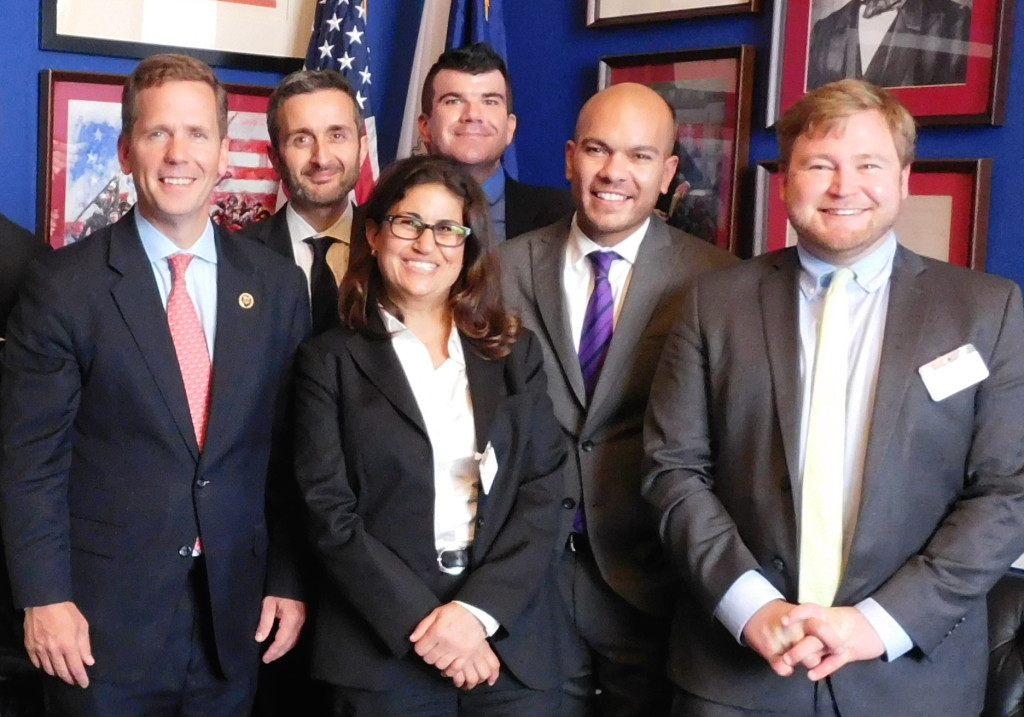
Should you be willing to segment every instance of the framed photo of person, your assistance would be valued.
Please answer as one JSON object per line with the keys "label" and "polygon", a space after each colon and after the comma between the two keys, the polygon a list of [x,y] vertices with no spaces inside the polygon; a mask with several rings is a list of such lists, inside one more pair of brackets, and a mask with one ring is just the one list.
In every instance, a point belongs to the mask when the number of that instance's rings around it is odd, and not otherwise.
{"label": "framed photo of person", "polygon": [[285,73],[301,68],[309,40],[317,3],[306,0],[41,0],[41,48],[51,50],[143,58],[162,52],[186,52],[214,66],[229,66]]}
{"label": "framed photo of person", "polygon": [[[134,205],[136,198],[132,177],[121,172],[116,146],[121,127],[121,98],[125,75],[44,69],[40,76],[39,200],[37,225],[44,239],[56,248],[70,244],[121,218]],[[278,201],[278,178],[269,161],[265,113],[272,88],[252,85],[227,84],[229,99],[229,169],[215,189],[211,199],[211,217],[228,229],[237,229],[272,214]]]}
{"label": "framed photo of person", "polygon": [[[909,182],[910,196],[903,204],[894,229],[901,244],[922,255],[978,270],[985,270],[992,160],[988,158],[971,159],[920,159],[913,162]],[[755,182],[756,188],[753,244],[750,255],[757,255],[796,244],[796,235],[788,220],[786,209],[780,194],[782,178],[777,161],[763,161],[757,163]]]}
{"label": "framed photo of person", "polygon": [[667,194],[660,197],[656,210],[669,224],[728,250],[735,250],[737,241],[739,174],[748,157],[754,48],[747,45],[606,57],[600,58],[599,85],[601,89],[620,82],[635,82],[647,85],[660,94],[674,110],[676,122],[675,154],[679,157],[678,169]]}
{"label": "framed photo of person", "polygon": [[679,19],[711,15],[742,13],[752,13],[760,10],[760,0],[587,0],[587,26],[592,27],[605,25]]}
{"label": "framed photo of person", "polygon": [[773,51],[769,89],[768,125],[774,124],[785,110],[805,92],[832,81],[848,78],[863,79],[891,90],[908,107],[921,125],[964,124],[1001,124],[1004,118],[1015,0],[777,0],[773,17]]}

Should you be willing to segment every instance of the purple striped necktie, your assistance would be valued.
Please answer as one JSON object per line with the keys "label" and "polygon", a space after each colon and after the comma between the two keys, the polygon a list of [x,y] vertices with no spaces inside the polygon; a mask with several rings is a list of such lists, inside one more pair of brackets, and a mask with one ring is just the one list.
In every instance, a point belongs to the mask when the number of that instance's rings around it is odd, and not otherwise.
{"label": "purple striped necktie", "polygon": [[[608,275],[613,262],[621,257],[615,252],[593,251],[587,255],[594,272],[594,287],[589,299],[584,318],[579,347],[579,358],[588,405],[591,399],[608,351],[613,332],[614,300]],[[587,533],[587,525],[583,498],[582,495],[574,517],[573,531],[579,533]]]}
{"label": "purple striped necktie", "polygon": [[614,313],[614,301],[608,275],[613,262],[621,257],[615,252],[593,251],[587,255],[594,272],[594,286],[585,313],[579,348],[579,358],[588,404],[592,396],[606,357],[612,336]]}

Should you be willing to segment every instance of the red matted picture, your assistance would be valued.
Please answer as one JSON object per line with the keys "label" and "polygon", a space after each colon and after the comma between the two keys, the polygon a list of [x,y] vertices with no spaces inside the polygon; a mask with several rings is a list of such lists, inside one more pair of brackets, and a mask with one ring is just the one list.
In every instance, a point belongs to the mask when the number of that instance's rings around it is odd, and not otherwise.
{"label": "red matted picture", "polygon": [[[60,248],[120,219],[135,203],[135,189],[130,176],[122,174],[117,155],[117,142],[121,126],[121,96],[125,75],[52,70],[41,71],[40,106],[39,177],[38,227],[52,247]],[[267,132],[265,114],[271,87],[225,84],[229,94],[229,166],[212,195],[211,216],[222,225],[234,230],[272,214],[278,202],[278,178],[268,158],[269,136]]]}
{"label": "red matted picture", "polygon": [[922,125],[961,124],[1000,124],[1004,121],[1015,0],[776,0],[773,19],[773,55],[770,74],[768,120],[770,127],[804,92],[840,78],[859,78],[892,90]]}
{"label": "red matted picture", "polygon": [[660,94],[674,110],[676,122],[675,154],[679,157],[678,169],[667,193],[660,198],[656,210],[669,224],[723,248],[735,251],[737,242],[739,174],[747,162],[749,147],[750,113],[754,51],[750,45],[606,57],[600,58],[599,85],[601,89],[620,82],[635,82],[647,85]]}
{"label": "red matted picture", "polygon": [[[894,229],[900,243],[921,255],[984,271],[989,208],[992,159],[987,158],[972,159],[923,159],[913,162],[909,184],[910,196],[903,204]],[[796,245],[796,235],[789,222],[781,194],[782,175],[776,161],[761,161],[756,168],[756,199],[752,256]]]}

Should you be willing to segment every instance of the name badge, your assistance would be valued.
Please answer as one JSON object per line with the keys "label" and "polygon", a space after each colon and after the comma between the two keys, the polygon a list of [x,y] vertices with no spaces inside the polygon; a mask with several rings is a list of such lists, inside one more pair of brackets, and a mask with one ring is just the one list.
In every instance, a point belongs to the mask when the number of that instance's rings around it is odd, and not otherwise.
{"label": "name badge", "polygon": [[966,344],[925,364],[918,369],[927,390],[932,399],[937,402],[978,383],[988,377],[990,372],[973,344]]}
{"label": "name badge", "polygon": [[483,453],[477,453],[476,457],[479,461],[479,473],[482,489],[485,495],[488,494],[498,471],[498,463],[494,449],[492,444],[489,441]]}

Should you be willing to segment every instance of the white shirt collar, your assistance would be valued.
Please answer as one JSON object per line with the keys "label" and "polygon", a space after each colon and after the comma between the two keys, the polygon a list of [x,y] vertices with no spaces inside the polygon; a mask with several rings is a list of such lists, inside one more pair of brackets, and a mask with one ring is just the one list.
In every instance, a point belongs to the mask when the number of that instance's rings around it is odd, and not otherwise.
{"label": "white shirt collar", "polygon": [[328,236],[346,244],[350,242],[353,212],[352,204],[349,200],[344,211],[335,223],[322,232],[316,231],[294,208],[290,201],[286,206],[286,219],[289,232],[293,245],[301,245],[304,239],[315,236]]}
{"label": "white shirt collar", "polygon": [[[384,308],[378,305],[378,310],[383,321],[386,329],[391,335],[393,341],[398,340],[404,343],[414,342],[425,349],[425,345],[420,340],[407,326]],[[463,367],[465,366],[465,359],[462,344],[457,330],[453,322],[447,345],[449,360]]]}
{"label": "white shirt collar", "polygon": [[612,247],[606,247],[599,245],[586,236],[578,224],[576,215],[574,215],[571,224],[567,248],[567,261],[572,265],[578,264],[584,260],[586,255],[594,251],[605,251],[612,250],[631,265],[635,263],[641,243],[648,230],[651,219],[648,217],[637,230]]}

